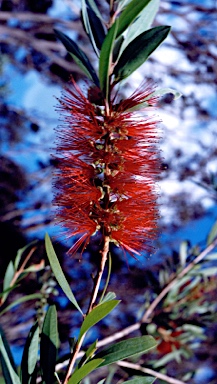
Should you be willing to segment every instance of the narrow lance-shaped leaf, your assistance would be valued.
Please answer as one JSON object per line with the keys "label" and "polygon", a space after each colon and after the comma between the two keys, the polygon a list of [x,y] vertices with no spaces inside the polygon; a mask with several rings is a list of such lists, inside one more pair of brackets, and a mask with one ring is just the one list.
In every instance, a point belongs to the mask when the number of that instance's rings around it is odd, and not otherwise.
{"label": "narrow lance-shaped leaf", "polygon": [[101,302],[102,303],[110,301],[116,298],[116,294],[113,292],[108,292],[104,297]]}
{"label": "narrow lance-shaped leaf", "polygon": [[54,30],[55,33],[59,39],[63,44],[74,60],[77,64],[90,79],[99,87],[99,81],[97,76],[89,60],[85,54],[74,41],[73,41],[67,36],[63,33],[55,29]]}
{"label": "narrow lance-shaped leaf", "polygon": [[78,340],[80,340],[83,335],[94,325],[97,323],[107,315],[117,306],[120,301],[116,300],[114,300],[100,304],[93,309],[86,317],[83,322],[81,327]]}
{"label": "narrow lance-shaped leaf", "polygon": [[124,41],[124,36],[122,35],[117,39],[116,40],[114,44],[113,51],[113,62],[115,63],[119,57],[122,51],[122,45]]}
{"label": "narrow lance-shaped leaf", "polygon": [[130,25],[142,11],[149,3],[152,0],[139,0],[141,1],[136,0],[132,0],[126,7],[121,14],[118,20],[119,20],[118,28],[117,33],[117,37],[119,37]]}
{"label": "narrow lance-shaped leaf", "polygon": [[97,55],[98,55],[98,49],[100,50],[105,37],[105,32],[104,28],[100,19],[92,8],[90,2],[87,0],[82,0],[82,16],[84,25],[86,32],[90,39],[90,41]]}
{"label": "narrow lance-shaped leaf", "polygon": [[[11,352],[11,350],[6,338],[5,334],[3,330],[0,325],[0,333],[5,349],[11,365],[14,371],[17,373],[16,367],[13,356]],[[0,360],[2,368],[2,372],[4,377],[7,384],[11,384],[12,383],[11,378],[9,371],[2,354],[0,352]]]}
{"label": "narrow lance-shaped leaf", "polygon": [[1,334],[0,337],[0,347],[1,359],[2,367],[6,384],[21,384],[20,380],[17,374],[11,364],[11,362],[4,344],[2,338]]}
{"label": "narrow lance-shaped leaf", "polygon": [[12,282],[13,276],[14,278],[15,271],[14,266],[12,261],[10,261],[6,270],[6,272],[4,278],[3,285],[2,302],[3,303],[5,302],[10,292],[13,288],[11,287],[10,286]]}
{"label": "narrow lance-shaped leaf", "polygon": [[36,239],[35,241],[33,241],[22,248],[18,250],[14,263],[14,267],[16,271],[17,269],[19,264],[22,256],[23,254],[26,250],[27,249],[38,242],[37,241]]}
{"label": "narrow lance-shaped leaf", "polygon": [[85,30],[87,35],[89,38],[95,52],[97,56],[99,55],[98,48],[93,35],[91,26],[90,24],[89,15],[87,11],[87,5],[85,0],[82,0],[81,18]]}
{"label": "narrow lance-shaped leaf", "polygon": [[27,338],[23,353],[21,365],[21,374],[20,372],[21,379],[23,384],[27,384],[32,381],[30,380],[33,378],[38,358],[39,333],[39,327],[37,321],[32,327]]}
{"label": "narrow lance-shaped leaf", "polygon": [[210,245],[212,242],[217,236],[217,220],[212,227],[211,230],[208,235],[207,240],[207,245]]}
{"label": "narrow lance-shaped leaf", "polygon": [[140,35],[128,45],[124,51],[119,59],[117,64],[114,69],[114,74],[117,81],[123,80],[133,73],[135,70],[143,64],[154,50],[164,41],[168,34],[170,30],[170,26],[159,26],[146,31]]}
{"label": "narrow lance-shaped leaf", "polygon": [[89,7],[87,9],[88,17],[89,15],[90,24],[92,31],[93,37],[96,45],[98,49],[101,49],[101,47],[106,36],[104,28],[100,20],[96,15],[94,11]]}
{"label": "narrow lance-shaped leaf", "polygon": [[95,340],[89,347],[82,358],[81,359],[78,365],[78,369],[79,368],[88,362],[93,356],[93,355],[95,352],[97,348],[97,346],[96,348],[97,342],[99,340]]}
{"label": "narrow lance-shaped leaf", "polygon": [[10,261],[6,270],[6,271],[3,284],[3,290],[7,290],[10,286],[12,279],[14,275],[15,271],[13,264],[13,263],[14,262]]}
{"label": "narrow lance-shaped leaf", "polygon": [[39,299],[43,296],[42,295],[41,293],[34,293],[36,294],[32,294],[20,297],[20,298],[15,301],[14,301],[0,312],[0,315],[2,315],[15,306],[24,302],[32,300]]}
{"label": "narrow lance-shaped leaf", "polygon": [[141,336],[143,337],[130,338],[132,339],[125,340],[110,346],[106,348],[102,351],[101,352],[96,354],[94,358],[102,358],[104,359],[103,363],[100,364],[100,366],[103,366],[111,364],[116,362],[133,356],[139,354],[144,353],[156,347],[157,343],[156,342],[152,336]]}
{"label": "narrow lance-shaped leaf", "polygon": [[217,254],[215,251],[214,253],[208,254],[205,258],[204,260],[207,261],[215,261],[216,263],[217,259]]}
{"label": "narrow lance-shaped leaf", "polygon": [[130,26],[127,31],[127,33],[124,41],[121,47],[119,57],[126,47],[132,41],[138,36],[150,28],[157,12],[159,7],[160,1],[161,0],[151,0],[147,5],[140,13],[138,17],[136,19]]}
{"label": "narrow lance-shaped leaf", "polygon": [[41,337],[40,352],[40,357],[42,373],[43,381],[47,384],[53,384],[54,380],[55,364],[56,364],[57,350],[59,343],[58,331],[57,326],[57,315],[55,306],[53,304],[48,310],[45,317],[43,325]]}
{"label": "narrow lance-shaped leaf", "polygon": [[68,382],[68,384],[77,384],[85,377],[91,372],[97,368],[103,361],[103,359],[96,359],[89,362],[74,372]]}
{"label": "narrow lance-shaped leaf", "polygon": [[159,98],[167,94],[172,94],[175,100],[181,97],[182,95],[179,91],[169,88],[162,88],[158,89],[147,96],[149,97],[144,98],[143,100],[144,101],[139,104],[133,107],[128,109],[128,111],[134,111],[143,109],[150,106],[151,106],[148,101],[154,97],[159,97]]}
{"label": "narrow lance-shaped leaf", "polygon": [[102,15],[99,10],[95,2],[93,1],[95,0],[88,0],[88,3],[89,5],[95,13],[99,19],[103,22],[103,18]]}
{"label": "narrow lance-shaped leaf", "polygon": [[8,288],[1,293],[0,292],[0,297],[4,297],[5,294],[9,295],[8,294],[18,285],[16,284],[14,285],[13,286]]}
{"label": "narrow lance-shaped leaf", "polygon": [[131,0],[119,0],[118,3],[118,12],[120,12],[129,4]]}
{"label": "narrow lance-shaped leaf", "polygon": [[188,241],[182,241],[179,248],[179,256],[180,264],[182,268],[186,265],[186,262],[188,254],[188,245],[189,247]]}
{"label": "narrow lance-shaped leaf", "polygon": [[54,250],[53,246],[49,237],[46,233],[45,239],[45,243],[47,255],[53,272],[60,286],[64,292],[67,297],[74,305],[80,312],[83,315],[82,311],[79,306],[75,298],[67,281],[65,277],[61,267]]}
{"label": "narrow lance-shaped leaf", "polygon": [[32,272],[37,272],[43,270],[45,266],[44,260],[41,260],[41,262],[37,264],[30,265],[29,267],[25,268],[23,272],[26,274]]}
{"label": "narrow lance-shaped leaf", "polygon": [[171,88],[161,88],[157,90],[150,95],[148,99],[146,99],[147,101],[150,97],[157,96],[164,96],[166,94],[172,94],[174,96],[174,100],[175,100],[181,97],[182,95],[183,94],[178,91]]}
{"label": "narrow lance-shaped leaf", "polygon": [[112,60],[112,53],[116,36],[118,25],[118,18],[117,20],[113,25],[106,36],[103,43],[101,50],[99,62],[99,77],[101,90],[103,91],[106,98],[108,98],[109,88],[109,79],[110,71]]}

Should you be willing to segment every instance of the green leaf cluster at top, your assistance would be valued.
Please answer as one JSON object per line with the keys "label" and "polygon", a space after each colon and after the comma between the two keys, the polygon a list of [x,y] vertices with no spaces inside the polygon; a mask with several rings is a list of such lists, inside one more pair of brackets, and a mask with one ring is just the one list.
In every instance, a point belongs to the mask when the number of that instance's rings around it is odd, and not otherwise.
{"label": "green leaf cluster at top", "polygon": [[62,32],[55,30],[56,35],[64,45],[75,61],[87,76],[102,90],[104,97],[108,98],[110,87],[110,78],[115,84],[131,75],[138,67],[144,63],[151,54],[164,40],[167,36],[170,30],[170,26],[160,26],[149,29],[158,10],[159,4],[159,0],[146,0],[116,1],[115,16],[111,26],[109,26],[106,34],[106,25],[98,8],[94,0],[82,0],[82,6],[81,15],[84,28],[99,59],[99,77],[96,73],[88,58],[78,45]]}

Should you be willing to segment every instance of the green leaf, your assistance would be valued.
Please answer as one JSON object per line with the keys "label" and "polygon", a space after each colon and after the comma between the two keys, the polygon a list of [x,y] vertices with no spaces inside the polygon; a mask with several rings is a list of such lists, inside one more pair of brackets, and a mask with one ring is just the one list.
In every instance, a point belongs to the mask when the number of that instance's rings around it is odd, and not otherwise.
{"label": "green leaf", "polygon": [[44,269],[44,262],[43,259],[40,263],[31,265],[29,267],[25,268],[23,272],[22,277],[23,279],[23,274],[27,274],[31,272],[36,272],[40,271]]}
{"label": "green leaf", "polygon": [[21,384],[20,380],[12,365],[5,346],[1,334],[0,336],[0,344],[1,360],[2,368],[6,384]]}
{"label": "green leaf", "polygon": [[34,374],[38,358],[39,333],[39,327],[37,321],[32,327],[27,338],[24,349],[22,358],[21,367],[21,378],[22,384],[27,384],[31,383],[31,379],[33,379]]}
{"label": "green leaf", "polygon": [[96,339],[90,346],[85,353],[86,358],[88,358],[92,357],[92,356],[95,352],[97,348],[96,349],[97,341]]}
{"label": "green leaf", "polygon": [[15,306],[27,301],[38,299],[39,299],[43,296],[42,295],[41,293],[34,293],[36,294],[32,294],[20,297],[20,298],[15,301],[14,301],[0,312],[0,315],[2,315]]}
{"label": "green leaf", "polygon": [[88,3],[89,5],[95,13],[99,19],[103,22],[103,18],[102,15],[99,10],[95,2],[93,1],[95,0],[88,0]]}
{"label": "green leaf", "polygon": [[89,60],[85,54],[74,41],[73,41],[67,36],[63,33],[55,29],[54,30],[55,33],[59,39],[63,44],[74,60],[77,64],[83,71],[86,75],[88,77],[99,87],[99,81],[97,76]]}
{"label": "green leaf", "polygon": [[139,67],[144,63],[151,54],[163,41],[167,36],[170,30],[170,26],[159,26],[161,27],[156,27],[144,32],[140,35],[128,45],[120,57],[117,64],[114,69],[114,74],[117,81],[123,80],[130,75]]}
{"label": "green leaf", "polygon": [[3,284],[3,289],[4,291],[7,290],[10,286],[12,280],[14,276],[15,270],[13,264],[13,263],[14,262],[10,261],[6,270],[6,271]]}
{"label": "green leaf", "polygon": [[[2,338],[3,343],[8,357],[10,361],[10,363],[14,371],[17,373],[16,366],[10,348],[3,330],[0,325],[0,334]],[[0,354],[0,359],[2,368],[2,372],[7,384],[12,383],[9,371],[1,353]]]}
{"label": "green leaf", "polygon": [[108,292],[102,300],[101,303],[107,302],[112,300],[116,298],[116,294],[113,292]]}
{"label": "green leaf", "polygon": [[69,344],[71,353],[72,353],[76,344],[77,340],[75,337],[70,337],[68,341],[69,341]]}
{"label": "green leaf", "polygon": [[150,384],[155,383],[153,382],[157,379],[153,377],[143,377],[139,376],[141,377],[136,377],[133,379],[129,380],[125,382],[122,383],[125,384],[123,383],[135,384]]}
{"label": "green leaf", "polygon": [[207,245],[210,245],[217,236],[217,220],[212,227],[208,235],[207,240]]}
{"label": "green leaf", "polygon": [[121,14],[119,18],[119,23],[117,33],[117,37],[119,37],[130,25],[142,11],[149,3],[152,0],[139,0],[141,1],[136,0],[132,0],[126,7]]}
{"label": "green leaf", "polygon": [[118,27],[118,18],[116,21],[110,29],[107,34],[104,40],[101,50],[99,61],[99,78],[101,90],[103,91],[106,98],[108,98],[109,88],[109,78],[110,74],[109,72],[111,67],[112,57],[112,53]]}
{"label": "green leaf", "polygon": [[16,271],[17,270],[22,256],[23,254],[26,250],[27,249],[36,243],[37,243],[37,240],[35,240],[33,241],[22,248],[18,250],[14,263],[14,267]]}
{"label": "green leaf", "polygon": [[105,38],[105,31],[100,19],[96,14],[88,0],[82,0],[82,16],[84,25],[86,32],[89,37],[91,43],[97,55],[98,55],[98,49],[101,49],[101,47]]}
{"label": "green leaf", "polygon": [[82,311],[79,306],[75,298],[67,281],[64,275],[61,267],[54,250],[53,246],[49,237],[46,233],[45,240],[45,245],[48,258],[53,272],[60,286],[67,297],[74,305],[79,311],[82,315],[83,315]]}
{"label": "green leaf", "polygon": [[155,362],[153,363],[152,367],[155,368],[161,367],[160,368],[164,367],[170,362],[175,360],[176,361],[180,363],[181,363],[181,359],[180,358],[182,355],[182,351],[181,349],[179,350],[174,350],[170,353],[168,353],[161,358]]}
{"label": "green leaf", "polygon": [[161,0],[151,0],[147,5],[141,12],[138,17],[129,28],[126,35],[124,42],[121,48],[120,55],[126,47],[133,40],[142,33],[150,28],[157,12],[159,7],[160,1]]}
{"label": "green leaf", "polygon": [[150,95],[149,96],[146,100],[147,100],[152,97],[155,96],[164,96],[166,94],[173,94],[174,98],[174,100],[175,100],[181,97],[182,95],[183,94],[178,91],[171,88],[161,88],[157,90]]}
{"label": "green leaf", "polygon": [[179,248],[179,255],[180,263],[181,267],[184,267],[186,265],[186,261],[188,254],[188,241],[182,241]]}
{"label": "green leaf", "polygon": [[99,340],[95,340],[90,346],[87,350],[84,355],[81,359],[78,365],[78,369],[79,368],[85,364],[91,359],[97,348],[97,346],[96,348],[97,342]]}
{"label": "green leaf", "polygon": [[113,51],[113,63],[115,63],[119,57],[121,52],[122,45],[124,41],[124,38],[122,34],[118,39],[117,38],[114,44]]}
{"label": "green leaf", "polygon": [[204,335],[204,331],[203,327],[202,327],[195,325],[186,323],[186,324],[183,325],[182,328],[184,331],[189,331],[191,335],[193,334],[195,336]]}
{"label": "green leaf", "polygon": [[205,276],[209,277],[214,276],[217,274],[217,267],[211,266],[213,267],[208,268],[204,268],[199,271],[199,273],[197,270],[195,271],[192,270],[190,273],[191,276],[197,276],[199,274],[203,276],[203,277]]}
{"label": "green leaf", "polygon": [[9,294],[14,288],[18,286],[16,283],[14,286],[13,284],[13,286],[8,288],[1,293],[0,292],[0,297],[3,297],[6,293]]}
{"label": "green leaf", "polygon": [[118,13],[119,13],[129,4],[131,0],[118,0]]}
{"label": "green leaf", "polygon": [[151,104],[149,104],[149,100],[153,98],[154,97],[160,97],[166,94],[173,94],[174,96],[174,100],[177,99],[183,95],[179,92],[173,89],[169,88],[161,88],[150,94],[145,98],[143,100],[141,103],[131,108],[126,109],[129,111],[135,111],[142,110],[147,107],[151,106]]}
{"label": "green leaf", "polygon": [[217,253],[215,252],[210,254],[209,254],[203,259],[206,261],[217,261]]}
{"label": "green leaf", "polygon": [[59,341],[57,325],[57,316],[56,309],[53,304],[48,310],[45,317],[42,329],[41,339],[40,352],[40,357],[42,373],[43,380],[45,384],[53,384],[54,380],[54,375],[56,362],[57,352]]}
{"label": "green leaf", "polygon": [[83,366],[74,372],[68,382],[68,384],[77,384],[86,376],[91,372],[97,368],[103,361],[103,359],[94,359]]}
{"label": "green leaf", "polygon": [[82,324],[79,335],[78,342],[81,338],[88,330],[102,319],[116,307],[120,301],[116,300],[113,300],[102,304],[100,304],[93,309],[85,318]]}
{"label": "green leaf", "polygon": [[102,351],[101,352],[96,354],[94,358],[103,358],[105,362],[101,363],[100,367],[114,363],[120,360],[122,360],[133,356],[139,354],[144,353],[155,347],[156,347],[157,343],[156,342],[152,336],[140,336],[142,337],[138,337],[125,340],[117,343],[106,348]]}

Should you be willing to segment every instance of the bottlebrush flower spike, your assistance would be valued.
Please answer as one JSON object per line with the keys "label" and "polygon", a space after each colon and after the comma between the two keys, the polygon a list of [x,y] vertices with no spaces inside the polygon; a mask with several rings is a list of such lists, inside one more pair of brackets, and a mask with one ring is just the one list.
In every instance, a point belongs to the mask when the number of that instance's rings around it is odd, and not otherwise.
{"label": "bottlebrush flower spike", "polygon": [[157,148],[158,138],[157,121],[144,116],[145,107],[155,105],[154,88],[151,83],[144,83],[127,99],[118,102],[118,95],[114,96],[110,105],[104,105],[97,92],[97,101],[92,98],[94,93],[90,87],[87,98],[72,79],[72,84],[65,92],[60,102],[60,109],[64,117],[64,123],[58,133],[57,150],[58,165],[55,186],[56,192],[55,203],[57,207],[57,217],[61,224],[68,229],[69,236],[78,236],[78,240],[71,249],[72,254],[81,247],[85,248],[93,234],[100,231],[103,236],[109,236],[111,240],[133,255],[139,254],[143,251],[152,251],[152,242],[156,238],[158,211],[156,201],[156,181],[160,171],[159,152]]}

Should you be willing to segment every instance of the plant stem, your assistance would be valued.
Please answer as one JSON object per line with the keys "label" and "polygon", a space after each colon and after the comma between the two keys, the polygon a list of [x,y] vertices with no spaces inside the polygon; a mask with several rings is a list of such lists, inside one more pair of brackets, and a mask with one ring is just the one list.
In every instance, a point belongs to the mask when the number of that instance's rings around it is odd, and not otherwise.
{"label": "plant stem", "polygon": [[117,364],[120,366],[128,368],[142,372],[147,374],[152,375],[157,378],[171,384],[185,384],[184,382],[174,378],[168,376],[159,372],[157,372],[151,369],[143,367],[137,364],[132,363],[127,361],[119,361]]}
{"label": "plant stem", "polygon": [[87,314],[93,309],[93,306],[95,303],[99,289],[100,284],[102,276],[105,266],[106,260],[107,262],[107,257],[109,250],[109,236],[106,236],[104,240],[104,246],[102,251],[101,252],[102,257],[98,272],[94,280],[95,280],[94,288],[92,294],[91,298],[90,303]]}
{"label": "plant stem", "polygon": [[[87,316],[93,309],[94,305],[96,301],[100,286],[101,279],[102,277],[106,262],[108,253],[109,251],[109,236],[105,236],[104,239],[104,243],[103,248],[101,252],[101,256],[102,254],[100,265],[96,276],[94,280],[95,280],[93,289],[89,306],[88,310],[86,314]],[[63,382],[63,384],[67,384],[70,378],[73,367],[77,358],[82,345],[84,339],[86,335],[86,332],[75,345],[74,349],[71,356],[67,369],[65,378]]]}
{"label": "plant stem", "polygon": [[111,266],[112,262],[111,255],[109,252],[108,268],[108,273],[104,288],[100,299],[100,304],[103,299],[105,295],[106,291],[108,287],[109,282],[111,274]]}
{"label": "plant stem", "polygon": [[85,337],[86,333],[85,333],[76,344],[74,348],[73,352],[69,361],[65,378],[63,382],[63,384],[67,384],[70,378],[72,370],[74,366],[75,362],[77,358],[77,356],[81,348],[83,341]]}
{"label": "plant stem", "polygon": [[10,287],[12,287],[15,283],[16,281],[19,277],[24,271],[26,265],[29,260],[34,252],[37,248],[38,247],[33,247],[29,252],[19,269],[19,270],[15,272],[13,279],[11,280]]}

